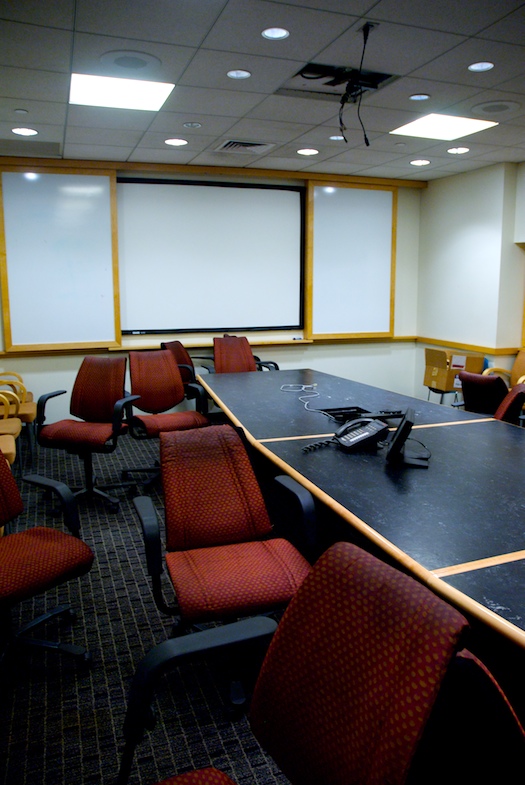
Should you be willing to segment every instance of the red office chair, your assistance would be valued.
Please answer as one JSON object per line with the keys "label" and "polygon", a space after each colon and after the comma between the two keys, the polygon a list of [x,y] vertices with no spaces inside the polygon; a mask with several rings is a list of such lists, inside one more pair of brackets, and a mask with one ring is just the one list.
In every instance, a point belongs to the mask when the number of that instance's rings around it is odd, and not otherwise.
{"label": "red office chair", "polygon": [[138,396],[127,396],[124,392],[126,364],[126,357],[117,357],[86,356],[82,362],[71,393],[70,413],[79,420],[67,419],[45,425],[45,408],[48,400],[64,393],[63,389],[39,397],[37,420],[37,438],[39,445],[45,448],[62,449],[81,458],[84,465],[85,487],[75,492],[77,496],[86,495],[90,498],[101,497],[108,501],[113,511],[118,510],[119,500],[104,491],[118,486],[118,484],[98,486],[93,473],[93,453],[112,453],[117,447],[118,438],[127,432],[128,426],[123,420],[126,409]]}
{"label": "red office chair", "polygon": [[[419,583],[349,543],[336,543],[320,558],[289,605],[272,640],[256,684],[251,705],[250,722],[255,736],[293,785],[387,785],[514,781],[525,751],[525,734],[510,706],[482,664],[465,651],[457,652],[467,627],[466,618]],[[225,627],[164,642],[149,652],[139,666],[131,686],[124,728],[125,746],[118,783],[126,784],[135,747],[152,723],[151,703],[158,676],[195,652],[225,647]],[[232,779],[212,768],[165,779],[164,785],[232,785]],[[231,646],[242,643],[238,625],[231,625]],[[441,742],[451,740],[450,728],[459,733],[449,746]],[[465,699],[476,697],[473,706]]]}
{"label": "red office chair", "polygon": [[523,412],[523,408],[525,404],[525,384],[521,383],[514,386],[507,394],[499,406],[494,415],[495,419],[501,420],[507,422],[517,425],[522,425],[521,419]]}
{"label": "red office chair", "polygon": [[464,406],[466,411],[493,416],[509,391],[501,376],[492,375],[494,376],[473,373],[464,371],[460,371],[458,375],[461,382]]}
{"label": "red office chair", "polygon": [[187,350],[179,340],[174,341],[161,343],[161,348],[172,352],[179,369],[184,387],[185,397],[191,400],[195,399],[196,403],[196,409],[206,416],[208,408],[208,400],[204,389],[196,381],[195,369],[193,361]]}
{"label": "red office chair", "polygon": [[[163,613],[180,617],[174,628],[175,635],[196,623],[217,621],[284,608],[309,572],[310,565],[289,541],[282,538],[271,538],[272,528],[260,488],[239,433],[229,425],[214,425],[207,428],[161,434],[161,461],[165,506],[166,564],[178,604],[170,607],[164,600],[161,588],[162,559],[159,520],[150,497],[138,497],[135,503],[143,527],[148,571],[151,577],[156,604]],[[311,501],[309,493],[303,511]]]}
{"label": "red office chair", "polygon": [[[28,478],[31,483],[56,493],[59,497],[65,513],[64,521],[73,534],[39,526],[0,537],[0,631],[2,639],[0,659],[10,647],[25,645],[42,647],[74,655],[86,661],[90,659],[88,652],[81,646],[33,638],[30,634],[37,626],[56,616],[75,617],[68,605],[61,605],[31,621],[15,632],[11,631],[10,617],[12,608],[17,604],[73,579],[82,576],[90,570],[94,557],[93,552],[79,537],[78,515],[75,498],[66,485],[31,474]],[[16,483],[6,461],[0,455],[0,526],[4,526],[18,516],[23,510],[23,503]]]}
{"label": "red office chair", "polygon": [[241,337],[227,335],[214,338],[214,369],[215,373],[226,373],[247,372],[261,370],[279,370],[277,363],[270,361],[262,361],[257,357],[253,355],[249,342],[245,337]]}
{"label": "red office chair", "polygon": [[[201,412],[193,410],[168,411],[179,405],[185,398],[185,389],[177,363],[172,352],[167,350],[155,350],[153,351],[134,351],[129,354],[130,366],[131,392],[139,398],[135,406],[146,414],[134,412],[128,420],[132,437],[140,440],[158,438],[161,432],[166,432],[199,428],[209,425],[208,419]],[[161,473],[158,464],[154,466],[125,469],[121,475],[127,480],[132,472],[147,472],[153,475],[149,482],[153,482]]]}

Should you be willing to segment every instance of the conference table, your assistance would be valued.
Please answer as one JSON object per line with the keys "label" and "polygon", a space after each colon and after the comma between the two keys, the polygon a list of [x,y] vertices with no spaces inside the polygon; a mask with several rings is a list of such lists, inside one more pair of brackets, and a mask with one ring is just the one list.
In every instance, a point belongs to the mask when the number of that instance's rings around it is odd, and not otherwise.
{"label": "conference table", "polygon": [[[407,396],[310,369],[301,369],[233,374],[201,374],[198,379],[216,405],[224,412],[232,423],[243,428],[250,442],[280,470],[295,478],[354,533],[474,619],[525,650],[525,506],[523,483],[525,476],[525,429],[457,408]],[[328,442],[340,424],[322,412],[338,407],[358,407],[369,412],[414,410],[414,424],[406,444],[430,456],[427,468],[386,462],[386,448],[345,452]],[[395,431],[400,419],[385,419],[386,423]]]}

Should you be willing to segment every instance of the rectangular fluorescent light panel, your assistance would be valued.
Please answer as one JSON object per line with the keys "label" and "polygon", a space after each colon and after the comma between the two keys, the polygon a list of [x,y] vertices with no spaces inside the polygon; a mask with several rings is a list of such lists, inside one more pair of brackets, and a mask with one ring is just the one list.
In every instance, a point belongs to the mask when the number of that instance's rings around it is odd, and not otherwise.
{"label": "rectangular fluorescent light panel", "polygon": [[91,106],[126,109],[157,111],[161,108],[172,91],[175,85],[167,83],[79,74],[72,73],[71,80],[69,103],[73,104]]}
{"label": "rectangular fluorescent light panel", "polygon": [[460,117],[436,114],[431,114],[400,127],[390,132],[392,134],[422,138],[451,141],[462,137],[467,136],[497,125],[496,122]]}

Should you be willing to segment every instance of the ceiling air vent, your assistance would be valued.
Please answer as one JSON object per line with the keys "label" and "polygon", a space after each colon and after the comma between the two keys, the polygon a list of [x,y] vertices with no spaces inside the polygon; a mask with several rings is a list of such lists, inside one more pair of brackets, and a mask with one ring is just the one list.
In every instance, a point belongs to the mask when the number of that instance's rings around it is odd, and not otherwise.
{"label": "ceiling air vent", "polygon": [[272,143],[265,143],[251,142],[236,140],[227,140],[219,145],[214,151],[218,152],[238,154],[259,154],[264,153],[276,146]]}
{"label": "ceiling air vent", "polygon": [[5,156],[40,157],[46,157],[59,158],[61,155],[60,144],[57,142],[46,142],[10,139],[0,139],[0,155]]}

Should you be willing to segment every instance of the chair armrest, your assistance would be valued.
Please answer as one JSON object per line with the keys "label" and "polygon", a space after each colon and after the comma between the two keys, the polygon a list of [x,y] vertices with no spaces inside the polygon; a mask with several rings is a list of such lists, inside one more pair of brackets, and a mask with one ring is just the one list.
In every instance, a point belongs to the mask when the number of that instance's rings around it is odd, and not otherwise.
{"label": "chair armrest", "polygon": [[60,501],[64,516],[64,522],[69,531],[76,537],[80,538],[80,522],[76,497],[68,486],[61,482],[36,474],[22,476],[24,481],[48,491],[50,491],[57,495]]}
{"label": "chair armrest", "polygon": [[147,569],[150,576],[160,576],[163,571],[163,565],[159,517],[151,498],[147,496],[141,496],[134,498],[133,502],[139,518],[143,534],[145,549]]}
{"label": "chair armrest", "polygon": [[41,395],[38,400],[37,405],[37,413],[36,422],[38,426],[42,426],[45,421],[45,408],[48,400],[52,398],[66,393],[66,390],[59,390]]}
{"label": "chair armrest", "polygon": [[511,372],[509,369],[502,368],[494,366],[495,367],[490,367],[485,369],[482,373],[483,376],[489,375],[496,374],[500,375],[501,374],[509,378],[510,380]]}
{"label": "chair armrest", "polygon": [[[300,529],[298,532],[300,542],[298,543],[299,549],[304,551],[307,558],[312,556],[317,543],[317,531],[315,502],[313,496],[307,489],[294,479],[287,475],[279,475],[274,478],[279,487],[285,490],[288,500],[283,495],[283,499],[287,509],[291,502],[295,508],[287,518],[298,518]],[[299,514],[295,511],[299,509]]]}
{"label": "chair armrest", "polygon": [[203,387],[196,382],[193,383],[189,382],[186,387],[186,397],[191,400],[195,399],[197,411],[206,416],[208,412],[208,397]]}
{"label": "chair armrest", "polygon": [[265,368],[268,370],[279,370],[279,366],[275,362],[271,361],[266,361],[256,360],[256,366],[257,364],[259,370],[263,370]]}
{"label": "chair armrest", "polygon": [[183,661],[200,653],[206,653],[246,644],[263,646],[267,647],[277,627],[275,620],[265,617],[254,617],[212,628],[164,641],[151,649],[139,664],[131,683],[124,726],[125,746],[116,785],[125,785],[129,777],[135,747],[142,739],[146,729],[151,730],[155,724],[155,718],[151,705],[154,689],[163,674]]}
{"label": "chair armrest", "polygon": [[131,395],[127,394],[116,402],[114,406],[112,424],[114,437],[119,435],[123,419],[124,419],[124,413],[131,409],[131,404],[141,397],[138,395]]}

